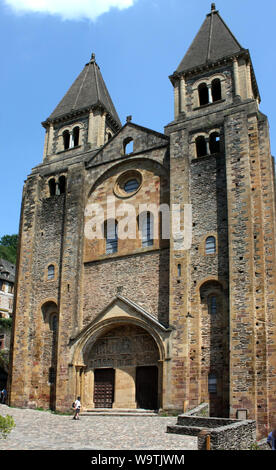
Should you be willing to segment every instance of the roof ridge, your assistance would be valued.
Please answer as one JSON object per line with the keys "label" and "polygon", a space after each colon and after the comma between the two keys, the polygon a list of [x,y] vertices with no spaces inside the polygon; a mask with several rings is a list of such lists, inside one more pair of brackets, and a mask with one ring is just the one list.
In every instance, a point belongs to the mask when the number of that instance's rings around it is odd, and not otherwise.
{"label": "roof ridge", "polygon": [[216,11],[217,15],[225,27],[228,31],[230,35],[231,35],[233,39],[238,45],[241,49],[244,49],[240,43],[232,32],[231,30],[225,22],[219,13],[219,11]]}
{"label": "roof ridge", "polygon": [[80,86],[79,91],[77,94],[74,105],[73,105],[72,109],[75,109],[76,105],[82,89],[88,73],[88,67],[87,67],[84,77]]}
{"label": "roof ridge", "polygon": [[93,68],[94,70],[95,81],[97,94],[98,102],[100,99],[99,89],[98,78],[98,74],[97,72],[98,68],[96,66],[97,65],[95,61],[91,64],[95,66]]}
{"label": "roof ridge", "polygon": [[71,114],[79,111],[86,110],[96,107],[103,107],[114,122],[119,126],[121,126],[121,122],[104,81],[98,65],[95,60],[95,54],[93,53],[90,60],[82,70],[49,117],[43,124],[45,128],[46,123],[59,119],[68,118]]}
{"label": "roof ridge", "polygon": [[236,54],[244,50],[244,49],[221,17],[214,4],[213,3],[211,12],[206,15],[205,19],[193,40],[191,44],[179,65],[176,72],[180,73],[201,66],[206,65],[210,62],[215,62],[228,56]]}
{"label": "roof ridge", "polygon": [[210,24],[209,35],[208,42],[207,55],[206,60],[209,61],[210,57],[211,46],[211,42],[213,29],[213,22],[214,12],[212,11],[211,15]]}

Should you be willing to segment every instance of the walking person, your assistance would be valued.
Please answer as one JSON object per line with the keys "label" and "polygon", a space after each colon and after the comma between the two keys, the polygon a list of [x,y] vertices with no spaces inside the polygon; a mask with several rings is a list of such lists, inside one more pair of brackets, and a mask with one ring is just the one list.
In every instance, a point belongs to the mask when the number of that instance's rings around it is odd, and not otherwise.
{"label": "walking person", "polygon": [[4,404],[6,403],[7,395],[7,390],[4,388],[1,392],[1,403]]}
{"label": "walking person", "polygon": [[267,439],[267,443],[268,443],[272,450],[276,450],[276,428],[272,430],[269,434]]}
{"label": "walking person", "polygon": [[74,409],[75,411],[73,419],[78,420],[79,420],[79,415],[81,407],[80,397],[77,397],[77,398],[74,403]]}

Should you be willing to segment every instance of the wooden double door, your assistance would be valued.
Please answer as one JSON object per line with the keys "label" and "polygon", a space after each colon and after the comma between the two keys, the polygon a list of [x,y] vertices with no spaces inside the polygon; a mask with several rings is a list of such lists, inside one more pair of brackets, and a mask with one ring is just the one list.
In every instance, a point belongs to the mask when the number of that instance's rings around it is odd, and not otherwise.
{"label": "wooden double door", "polygon": [[115,369],[96,369],[94,373],[94,402],[95,408],[111,408],[114,400],[114,395],[115,373]]}
{"label": "wooden double door", "polygon": [[[154,410],[158,408],[158,370],[157,366],[142,366],[136,368],[136,400],[138,408]],[[115,369],[96,369],[94,372],[94,404],[95,408],[112,408],[114,400],[115,384]]]}

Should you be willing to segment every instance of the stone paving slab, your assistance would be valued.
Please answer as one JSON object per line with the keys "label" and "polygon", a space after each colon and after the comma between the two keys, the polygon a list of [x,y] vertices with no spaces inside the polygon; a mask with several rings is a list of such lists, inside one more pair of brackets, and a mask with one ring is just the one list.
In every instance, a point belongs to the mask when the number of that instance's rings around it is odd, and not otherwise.
{"label": "stone paving slab", "polygon": [[167,426],[176,424],[176,418],[172,417],[148,416],[80,416],[80,421],[73,420],[71,416],[58,415],[45,411],[26,409],[11,408],[6,405],[0,405],[0,416],[11,415],[14,419],[16,426],[6,439],[0,439],[0,450],[197,450],[197,437],[170,434],[166,433]]}

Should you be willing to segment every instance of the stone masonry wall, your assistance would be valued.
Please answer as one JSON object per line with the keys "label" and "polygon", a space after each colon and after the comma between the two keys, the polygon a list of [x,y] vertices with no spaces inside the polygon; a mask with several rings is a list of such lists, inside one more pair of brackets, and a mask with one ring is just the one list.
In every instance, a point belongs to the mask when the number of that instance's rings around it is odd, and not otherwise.
{"label": "stone masonry wall", "polygon": [[86,263],[84,269],[84,287],[83,292],[84,326],[91,322],[111,301],[118,293],[136,303],[158,319],[163,325],[168,325],[169,297],[168,287],[169,267],[169,252],[167,248],[161,251],[149,251],[144,253],[114,258],[110,260],[99,261],[91,263]]}
{"label": "stone masonry wall", "polygon": [[[84,227],[84,216],[87,198],[96,182],[114,164],[108,161],[103,164],[99,161],[93,169],[85,172],[84,167],[85,158],[81,160],[79,156],[66,158],[63,154],[59,160],[46,163],[36,168],[26,183],[22,208],[20,265],[18,275],[18,296],[16,301],[15,334],[13,361],[11,403],[17,406],[42,406],[48,409],[50,401],[55,397],[57,409],[67,409],[70,405],[75,388],[76,377],[71,367],[73,350],[67,345],[110,301],[118,292],[122,293],[157,317],[164,324],[168,324],[168,249],[159,245],[146,249],[134,250],[132,264],[129,257],[112,259],[110,266],[106,262],[83,265]],[[147,201],[159,203],[164,190],[168,196],[168,179],[165,187],[159,178],[167,173],[161,166],[166,153],[166,137],[161,142],[162,149],[153,149],[150,154],[142,155],[141,161],[149,176],[148,192],[146,196]],[[48,316],[46,321],[43,312],[48,304],[59,316],[58,320],[57,359],[55,384],[49,382],[53,336]],[[49,197],[48,186],[48,179],[61,173],[66,177],[66,194]],[[47,280],[47,269],[50,264],[54,264],[55,274],[53,279]],[[141,132],[139,136],[140,147],[149,139],[149,134]],[[122,168],[116,171],[122,171],[132,159],[131,155],[121,160]],[[101,282],[105,284],[105,296],[98,296],[102,288]],[[112,265],[112,280],[106,285],[109,272]],[[95,286],[99,288],[93,297],[88,298]],[[137,131],[131,128],[131,134],[138,139]],[[130,135],[126,127],[126,135],[121,137],[126,138]],[[156,145],[156,136],[151,145]],[[151,163],[146,159],[152,155]],[[113,140],[113,155],[115,151],[115,145]],[[100,301],[95,306],[95,298]]]}
{"label": "stone masonry wall", "polygon": [[[228,317],[228,239],[226,183],[225,178],[225,156],[223,146],[220,153],[191,161],[191,200],[193,211],[193,242],[191,250],[191,286],[191,312],[194,319],[191,319],[190,340],[190,367],[191,379],[190,396],[200,397],[201,401],[212,401],[212,413],[221,416],[227,414],[228,406],[228,384],[229,380],[228,341],[229,326]],[[216,375],[218,387],[217,396],[208,394],[208,376],[211,372]],[[216,244],[215,254],[206,254],[205,245],[207,236],[215,236]],[[217,314],[211,315],[208,308],[208,302],[211,295],[215,295],[217,300]],[[198,404],[191,399],[190,406]]]}

